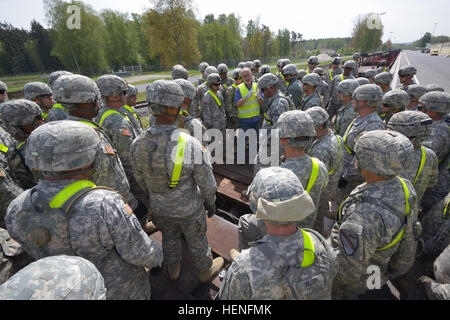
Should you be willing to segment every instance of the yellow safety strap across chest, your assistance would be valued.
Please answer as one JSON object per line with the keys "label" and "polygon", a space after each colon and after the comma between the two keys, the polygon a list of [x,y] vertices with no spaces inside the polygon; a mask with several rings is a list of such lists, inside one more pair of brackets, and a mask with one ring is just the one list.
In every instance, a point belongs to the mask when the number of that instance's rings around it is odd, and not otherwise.
{"label": "yellow safety strap across chest", "polygon": [[356,119],[354,119],[350,125],[348,127],[345,133],[344,138],[344,143],[345,147],[350,155],[353,155],[353,151],[348,147],[347,140],[348,135],[352,127],[355,123]]}
{"label": "yellow safety strap across chest", "polygon": [[111,109],[103,113],[100,120],[99,125],[102,126],[105,119],[112,114],[118,114],[125,118],[130,122],[129,118],[121,113],[115,110],[111,110]]}
{"label": "yellow safety strap across chest", "polygon": [[49,206],[52,208],[61,208],[67,200],[68,200],[74,195],[83,189],[96,187],[96,186],[93,182],[86,180],[81,180],[71,184],[62,190],[50,201]]}
{"label": "yellow safety strap across chest", "polygon": [[299,229],[302,231],[304,244],[303,258],[301,266],[303,268],[308,267],[314,263],[315,257],[315,249],[313,241],[311,236],[307,232],[302,229]]}
{"label": "yellow safety strap across chest", "polygon": [[222,107],[222,104],[216,95],[210,90],[206,93],[209,93],[215,100],[219,106],[220,107]]}
{"label": "yellow safety strap across chest", "polygon": [[41,114],[43,119],[46,119],[48,115],[48,114],[44,112]]}
{"label": "yellow safety strap across chest", "polygon": [[445,203],[443,215],[444,220],[445,219],[447,219],[448,215],[448,209],[450,201],[450,197]]}
{"label": "yellow safety strap across chest", "polygon": [[96,124],[88,121],[81,121],[83,120],[79,121],[79,122],[89,125],[89,126],[94,128],[98,128],[100,127]]}
{"label": "yellow safety strap across chest", "polygon": [[0,144],[0,151],[4,153],[5,153],[9,150],[8,147],[4,146],[6,145]]}
{"label": "yellow safety strap across chest", "polygon": [[414,180],[413,184],[414,186],[424,166],[426,159],[426,152],[424,147],[422,146],[421,145],[421,149],[422,155],[421,156],[420,165],[418,171]]}
{"label": "yellow safety strap across chest", "polygon": [[342,82],[344,79],[344,78],[343,74],[340,75]]}
{"label": "yellow safety strap across chest", "polygon": [[341,160],[341,141],[338,135],[335,135],[336,139],[337,138],[339,145],[338,161],[336,165],[332,170],[328,172],[328,173],[330,176],[339,165]]}
{"label": "yellow safety strap across chest", "polygon": [[314,185],[318,175],[319,169],[319,165],[317,161],[318,160],[313,157],[310,157],[312,162],[312,168],[310,177],[306,190],[309,194],[310,192],[310,191]]}
{"label": "yellow safety strap across chest", "polygon": [[51,108],[56,108],[61,109],[65,111],[67,111],[67,109],[60,104],[56,104]]}
{"label": "yellow safety strap across chest", "polygon": [[329,74],[330,80],[332,80],[332,70],[331,68]]}
{"label": "yellow safety strap across chest", "polygon": [[237,89],[238,86],[236,84],[232,84],[232,87],[236,89]]}
{"label": "yellow safety strap across chest", "polygon": [[187,140],[188,136],[184,133],[180,132],[176,153],[176,155],[172,177],[171,181],[169,185],[169,188],[174,188],[178,185],[183,163],[184,153],[185,147]]}
{"label": "yellow safety strap across chest", "polygon": [[138,116],[134,110],[129,106],[127,105],[122,106],[131,113],[132,113],[137,120],[140,121]]}

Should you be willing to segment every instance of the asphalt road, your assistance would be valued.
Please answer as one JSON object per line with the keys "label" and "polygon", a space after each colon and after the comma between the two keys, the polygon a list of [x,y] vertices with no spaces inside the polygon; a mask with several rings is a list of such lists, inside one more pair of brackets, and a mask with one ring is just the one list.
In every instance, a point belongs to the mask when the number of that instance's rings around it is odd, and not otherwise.
{"label": "asphalt road", "polygon": [[[416,78],[416,82],[421,85],[425,85],[433,83],[438,84],[443,87],[446,92],[450,92],[450,59],[440,55],[438,56],[431,56],[430,54],[422,53],[418,51],[403,50],[397,59],[398,61],[399,68],[405,66],[412,65],[416,67],[417,71]],[[396,70],[393,70],[394,74],[394,78],[393,87],[401,87],[397,76],[396,75]]]}

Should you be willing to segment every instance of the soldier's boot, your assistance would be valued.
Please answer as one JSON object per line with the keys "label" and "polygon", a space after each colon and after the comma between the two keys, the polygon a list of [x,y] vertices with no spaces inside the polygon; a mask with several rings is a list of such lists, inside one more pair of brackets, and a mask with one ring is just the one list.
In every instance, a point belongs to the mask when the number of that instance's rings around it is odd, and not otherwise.
{"label": "soldier's boot", "polygon": [[230,252],[230,256],[232,263],[235,259],[240,253],[239,251],[235,249],[231,249]]}
{"label": "soldier's boot", "polygon": [[158,228],[152,223],[154,222],[148,221],[143,227],[144,232],[149,235],[150,235],[158,231]]}
{"label": "soldier's boot", "polygon": [[213,280],[218,275],[224,264],[224,259],[221,257],[219,257],[214,259],[210,269],[206,270],[201,270],[199,273],[199,279],[200,283],[207,283]]}
{"label": "soldier's boot", "polygon": [[169,279],[172,281],[174,281],[178,279],[180,275],[180,267],[181,269],[180,263],[179,263],[172,265],[168,265],[168,269]]}

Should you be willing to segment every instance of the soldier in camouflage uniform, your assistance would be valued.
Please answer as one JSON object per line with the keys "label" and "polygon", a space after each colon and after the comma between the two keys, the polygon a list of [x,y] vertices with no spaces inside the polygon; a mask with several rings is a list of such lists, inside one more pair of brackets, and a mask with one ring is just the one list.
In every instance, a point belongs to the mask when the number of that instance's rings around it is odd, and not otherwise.
{"label": "soldier in camouflage uniform", "polygon": [[410,85],[407,90],[407,92],[410,98],[410,102],[408,106],[407,105],[406,110],[413,111],[418,111],[418,102],[419,100],[427,91],[425,87],[420,85],[414,84],[415,85]]}
{"label": "soldier in camouflage uniform", "polygon": [[144,125],[139,111],[137,111],[135,107],[137,103],[137,96],[138,92],[136,87],[132,85],[128,85],[128,88],[126,92],[126,103],[122,109],[122,113],[126,115],[130,120],[132,122],[133,126],[139,134],[142,132]]}
{"label": "soldier in camouflage uniform", "polygon": [[104,279],[93,263],[80,257],[61,255],[57,256],[47,257],[34,262],[16,274],[0,287],[0,300],[106,300],[106,291],[104,283]]}
{"label": "soldier in camouflage uniform", "polygon": [[162,247],[146,235],[133,212],[118,193],[106,187],[97,187],[85,178],[95,172],[95,158],[101,147],[101,139],[95,130],[86,124],[74,121],[63,120],[46,124],[38,128],[30,135],[26,151],[26,163],[30,168],[34,168],[43,173],[43,177],[34,188],[26,191],[13,201],[9,207],[5,220],[7,228],[13,238],[22,245],[24,250],[36,260],[49,256],[60,255],[77,255],[92,261],[104,278],[107,290],[106,299],[150,299],[149,277],[144,267],[149,268],[160,266],[162,261]]}
{"label": "soldier in camouflage uniform", "polygon": [[4,82],[0,81],[0,103],[2,103],[7,100],[7,92],[8,88],[6,84]]}
{"label": "soldier in camouflage uniform", "polygon": [[337,57],[336,57],[332,60],[331,64],[327,77],[327,83],[330,84],[333,78],[334,78],[338,75],[342,74],[343,73],[343,69],[340,66],[342,62],[341,58]]}
{"label": "soldier in camouflage uniform", "polygon": [[355,77],[351,75],[353,69],[356,64],[353,60],[349,60],[344,63],[343,69],[344,67],[344,72],[341,74],[335,76],[329,84],[330,88],[330,97],[329,104],[326,110],[329,114],[331,120],[332,119],[341,105],[337,98],[337,88],[340,82],[347,79],[355,79]]}
{"label": "soldier in camouflage uniform", "polygon": [[197,87],[195,99],[194,100],[189,111],[190,115],[195,117],[200,118],[202,117],[201,112],[201,104],[203,97],[205,94],[209,89],[209,87],[206,81],[207,77],[211,74],[213,73],[217,73],[218,75],[218,70],[213,66],[208,66],[205,70],[204,74],[205,80],[204,82]]}
{"label": "soldier in camouflage uniform", "polygon": [[[250,300],[254,299],[305,300],[331,299],[332,280],[335,276],[338,267],[335,254],[330,246],[322,236],[312,229],[298,229],[294,221],[302,221],[315,210],[312,199],[304,189],[298,178],[289,170],[276,167],[262,169],[254,179],[248,190],[250,198],[250,208],[264,224],[268,233],[261,239],[252,244],[252,247],[238,254],[227,271],[226,276],[221,285],[219,296],[220,300]],[[316,282],[317,277],[322,280]]]}
{"label": "soldier in camouflage uniform", "polygon": [[47,117],[49,110],[53,107],[54,103],[52,96],[52,90],[47,84],[40,82],[31,82],[24,85],[23,91],[25,99],[30,100],[36,103],[40,106],[43,111],[42,115],[45,121]]}
{"label": "soldier in camouflage uniform", "polygon": [[218,73],[213,73],[208,75],[207,80],[207,84],[209,89],[204,95],[201,102],[202,116],[202,120],[205,125],[206,129],[216,129],[220,130],[224,132],[227,122],[223,97],[220,91],[219,92],[221,78]]}
{"label": "soldier in camouflage uniform", "polygon": [[404,274],[410,269],[414,262],[417,243],[417,237],[420,233],[420,224],[417,220],[418,213],[415,190],[409,180],[396,176],[408,163],[408,158],[413,152],[413,147],[410,141],[399,133],[393,131],[375,130],[363,134],[356,142],[354,148],[357,159],[357,165],[365,182],[354,189],[346,200],[340,205],[336,221],[333,227],[329,239],[339,258],[339,271],[333,283],[333,299],[354,299],[368,290],[368,284],[370,273],[367,268],[372,265],[380,267],[380,285],[382,286],[389,280]]}
{"label": "soldier in camouflage uniform", "polygon": [[25,190],[34,186],[37,182],[40,176],[39,172],[31,170],[25,163],[25,150],[28,137],[32,131],[44,123],[42,116],[42,109],[34,102],[24,99],[10,100],[2,104],[1,113],[1,117],[3,121],[4,129],[17,141],[15,145],[10,148],[7,154],[7,160],[11,175],[14,180],[19,186]]}
{"label": "soldier in camouflage uniform", "polygon": [[359,86],[366,84],[370,84],[370,83],[369,79],[363,77],[359,77],[359,78],[354,79],[358,82]]}
{"label": "soldier in camouflage uniform", "polygon": [[422,141],[431,133],[432,127],[432,119],[420,111],[403,111],[393,115],[387,124],[387,128],[401,133],[409,138],[414,148],[414,154],[409,158],[410,163],[400,175],[406,178],[411,182],[415,189],[417,197],[417,201],[419,206],[426,189],[433,187],[438,182],[438,162],[436,154],[430,149],[421,145]]}
{"label": "soldier in camouflage uniform", "polygon": [[0,154],[0,213],[0,228],[5,228],[4,219],[5,214],[8,207],[11,201],[13,200],[23,192],[23,189],[10,177],[9,170],[6,159]]}
{"label": "soldier in camouflage uniform", "polygon": [[323,103],[324,106],[328,105],[330,97],[330,88],[328,84],[324,79],[326,79],[326,75],[321,67],[316,67],[313,72],[318,74],[321,78],[321,82],[317,90],[319,94],[319,95],[322,99]]}
{"label": "soldier in camouflage uniform", "polygon": [[438,183],[434,187],[427,190],[424,195],[422,202],[424,213],[446,196],[450,189],[450,132],[448,128],[448,125],[445,120],[446,114],[450,113],[450,94],[437,91],[424,94],[419,100],[418,108],[426,113],[433,120],[431,136],[430,134],[423,143],[423,145],[433,150],[438,157],[439,173]]}
{"label": "soldier in camouflage uniform", "polygon": [[359,63],[360,55],[361,57],[360,53],[357,52],[353,54],[353,60],[354,64],[352,64],[352,73],[351,71],[352,76],[356,78],[359,77],[358,67]]}
{"label": "soldier in camouflage uniform", "polygon": [[[175,125],[176,117],[184,100],[183,90],[174,82],[160,80],[154,82],[148,87],[146,100],[151,104],[156,116],[156,124],[143,133],[133,142],[130,152],[134,172],[140,185],[148,191],[152,220],[154,224],[162,233],[164,261],[168,267],[169,279],[174,280],[178,279],[180,272],[181,248],[181,237],[184,235],[192,256],[192,260],[199,272],[199,280],[203,283],[211,281],[218,273],[222,267],[224,262],[222,258],[218,258],[213,261],[210,248],[206,236],[206,222],[205,207],[210,218],[215,214],[215,195],[217,187],[213,174],[208,151],[194,138],[177,129]],[[183,154],[182,158],[172,156],[174,150],[178,150],[177,154]]]}
{"label": "soldier in camouflage uniform", "polygon": [[291,64],[291,61],[288,59],[280,59],[277,63],[278,71],[276,74],[276,75],[278,78],[278,89],[284,94],[286,91],[288,85],[287,84],[282,73],[283,68],[287,65]]}
{"label": "soldier in camouflage uniform", "polygon": [[242,62],[242,61],[238,63],[238,68],[243,69],[245,66],[245,62]]}
{"label": "soldier in camouflage uniform", "polygon": [[[97,185],[109,187],[117,191],[122,195],[133,210],[137,210],[136,214],[142,216],[147,212],[140,212],[143,208],[138,208],[138,201],[131,192],[128,179],[121,161],[107,133],[93,120],[98,115],[98,105],[100,98],[100,93],[97,84],[90,78],[80,75],[61,76],[54,84],[55,92],[55,100],[67,110],[65,119],[76,121],[87,124],[96,130],[101,140],[101,152],[97,155],[95,163],[96,168],[95,173],[87,178]],[[52,108],[50,115],[55,111]]]}
{"label": "soldier in camouflage uniform", "polygon": [[308,62],[308,68],[306,70],[306,74],[310,74],[313,73],[315,68],[319,65],[319,61],[317,56],[310,56],[308,59],[307,64]]}
{"label": "soldier in camouflage uniform", "polygon": [[72,75],[72,73],[68,71],[60,70],[58,71],[57,71],[50,73],[48,83],[49,87],[53,90],[53,86],[56,81],[60,76],[67,75]]}
{"label": "soldier in camouflage uniform", "polygon": [[425,87],[427,91],[428,92],[437,91],[444,92],[445,90],[438,84],[427,84]]}
{"label": "soldier in camouflage uniform", "polygon": [[326,187],[323,191],[319,201],[316,220],[313,229],[319,231],[323,236],[329,232],[324,229],[324,217],[333,218],[336,216],[330,212],[329,205],[329,201],[335,200],[337,184],[343,168],[345,148],[343,144],[342,138],[334,134],[329,127],[329,118],[328,114],[323,108],[317,107],[312,107],[305,112],[312,118],[316,133],[316,137],[313,143],[307,148],[307,154],[311,157],[317,158],[324,163],[328,171],[329,181]]}
{"label": "soldier in camouflage uniform", "polygon": [[291,99],[296,109],[298,109],[302,101],[303,93],[303,88],[302,83],[298,81],[297,76],[297,68],[295,64],[288,64],[282,69],[282,73],[285,80],[288,84],[285,95]]}
{"label": "soldier in camouflage uniform", "polygon": [[177,64],[173,66],[173,67],[171,75],[173,80],[179,79],[183,79],[188,80],[189,74],[185,67],[179,64]]}
{"label": "soldier in camouflage uniform", "polygon": [[439,256],[434,263],[434,273],[435,281],[425,275],[417,280],[422,284],[422,285],[427,296],[430,300],[450,300],[450,244]]}
{"label": "soldier in camouflage uniform", "polygon": [[377,74],[374,79],[374,83],[379,86],[382,90],[383,94],[384,94],[392,90],[390,84],[393,78],[392,74],[389,72],[382,72],[384,73]]}
{"label": "soldier in camouflage uniform", "polygon": [[[0,285],[9,279],[12,275],[18,271],[17,258],[22,254],[23,250],[21,245],[13,239],[12,239],[7,230],[0,228]],[[2,224],[4,227],[3,215],[2,217]]]}
{"label": "soldier in camouflage uniform", "polygon": [[400,89],[407,90],[409,85],[416,84],[414,80],[414,76],[417,72],[416,68],[413,66],[406,66],[399,69],[398,73],[400,80],[401,85],[402,83],[402,88]]}
{"label": "soldier in camouflage uniform", "polygon": [[[309,194],[314,202],[315,208],[314,212],[303,220],[296,223],[300,227],[313,228],[317,214],[317,210],[322,193],[328,183],[328,170],[324,163],[318,159],[306,155],[305,150],[310,144],[316,135],[313,122],[310,116],[305,112],[297,110],[289,111],[283,113],[278,120],[277,127],[280,132],[280,144],[286,154],[286,159],[280,167],[290,169],[296,175],[302,184],[306,186],[306,190]],[[266,233],[265,225],[261,220],[256,218],[254,214],[248,214],[240,217],[238,226],[239,240],[239,247],[242,249],[248,248],[250,242],[261,239]]]}
{"label": "soldier in camouflage uniform", "polygon": [[272,72],[271,71],[269,66],[267,65],[262,65],[264,66],[261,66],[260,70],[261,78],[264,74],[268,73]]}
{"label": "soldier in camouflage uniform", "polygon": [[253,76],[255,81],[258,82],[260,77],[263,75],[260,71],[261,65],[261,61],[257,59],[253,61],[254,67]]}
{"label": "soldier in camouflage uniform", "polygon": [[371,84],[375,83],[374,82],[374,79],[377,74],[378,74],[376,69],[369,69],[364,72],[364,77],[368,79]]}
{"label": "soldier in camouflage uniform", "polygon": [[352,79],[348,79],[340,82],[337,88],[338,95],[337,96],[342,105],[337,111],[335,121],[335,130],[337,134],[343,137],[348,127],[352,122],[358,115],[355,111],[355,102],[353,98],[353,93],[359,86],[358,82]]}
{"label": "soldier in camouflage uniform", "polygon": [[389,72],[389,68],[387,62],[388,61],[384,59],[380,61],[380,67],[376,69],[378,75],[379,74],[385,72]]}
{"label": "soldier in camouflage uniform", "polygon": [[219,89],[223,97],[225,97],[227,90],[234,84],[234,80],[233,79],[228,77],[228,72],[229,70],[226,64],[222,63],[223,64],[219,64],[217,68],[221,81],[220,80],[221,85]]}
{"label": "soldier in camouflage uniform", "polygon": [[202,83],[206,82],[207,75],[205,75],[206,68],[210,65],[206,62],[203,62],[199,64],[199,72],[201,72],[202,76],[197,82],[196,85],[196,87],[200,86]]}
{"label": "soldier in camouflage uniform", "polygon": [[235,82],[228,88],[224,97],[225,101],[225,110],[227,118],[227,128],[235,129],[239,129],[238,110],[234,99],[237,86],[241,84],[243,80],[242,77],[242,69],[237,68],[233,71],[232,76]]}
{"label": "soldier in camouflage uniform", "polygon": [[366,85],[360,86],[354,91],[353,96],[355,100],[355,110],[358,114],[358,117],[353,120],[348,127],[343,137],[346,150],[344,158],[344,169],[338,184],[338,203],[342,202],[347,195],[357,186],[364,181],[359,171],[355,168],[354,146],[357,139],[361,134],[368,131],[385,129],[385,125],[381,119],[377,114],[375,110],[377,105],[381,102],[382,96],[382,91],[376,84],[367,84]]}
{"label": "soldier in camouflage uniform", "polygon": [[381,109],[385,115],[380,117],[386,123],[388,122],[392,115],[405,110],[408,105],[410,101],[409,95],[407,94],[405,90],[395,89],[397,90],[392,90],[383,94],[382,103]]}
{"label": "soldier in camouflage uniform", "polygon": [[322,81],[319,75],[315,73],[311,73],[303,77],[302,81],[303,83],[304,97],[299,107],[299,110],[305,111],[311,107],[316,106],[323,107],[323,102],[317,91]]}

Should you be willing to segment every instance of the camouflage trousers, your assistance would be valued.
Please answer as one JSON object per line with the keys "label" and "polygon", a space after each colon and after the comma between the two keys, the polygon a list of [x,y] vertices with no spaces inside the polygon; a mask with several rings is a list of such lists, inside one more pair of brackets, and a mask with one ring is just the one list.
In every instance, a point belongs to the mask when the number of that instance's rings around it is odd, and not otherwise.
{"label": "camouflage trousers", "polygon": [[328,234],[325,232],[324,219],[326,217],[332,219],[336,219],[336,212],[331,212],[329,201],[336,201],[337,185],[335,184],[328,184],[326,188],[323,191],[320,198],[318,207],[317,214],[313,229],[319,232],[323,235]]}
{"label": "camouflage trousers", "polygon": [[180,218],[172,218],[152,214],[152,220],[155,225],[162,233],[162,244],[164,261],[166,265],[173,265],[181,262],[181,238],[183,234],[191,254],[193,262],[198,271],[209,270],[212,264],[212,256],[206,235],[206,229],[207,225],[206,220],[206,215],[202,213],[203,214],[193,216]]}

